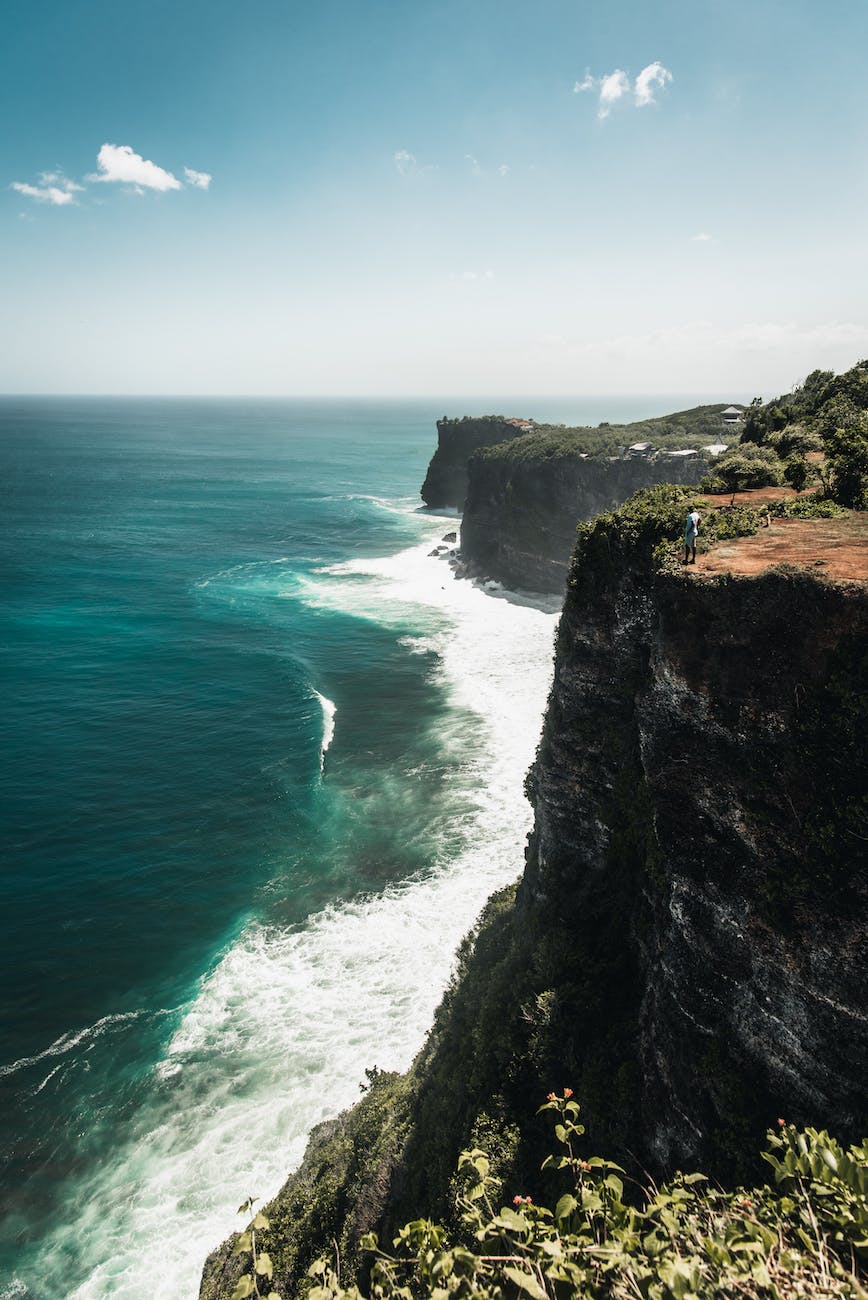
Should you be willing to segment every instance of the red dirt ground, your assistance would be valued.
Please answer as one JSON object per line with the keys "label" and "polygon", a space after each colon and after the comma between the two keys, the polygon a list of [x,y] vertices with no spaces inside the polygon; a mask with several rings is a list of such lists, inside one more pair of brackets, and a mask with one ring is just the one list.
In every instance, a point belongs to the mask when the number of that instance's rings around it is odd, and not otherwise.
{"label": "red dirt ground", "polygon": [[[696,564],[687,567],[687,572],[699,579],[725,573],[754,575],[772,566],[785,563],[813,569],[827,578],[843,581],[868,582],[868,512],[853,512],[845,519],[772,519],[769,528],[764,527],[755,535],[717,543],[704,553],[698,550]],[[783,489],[761,489],[754,492],[737,494],[752,504],[762,502],[764,492],[783,493]]]}

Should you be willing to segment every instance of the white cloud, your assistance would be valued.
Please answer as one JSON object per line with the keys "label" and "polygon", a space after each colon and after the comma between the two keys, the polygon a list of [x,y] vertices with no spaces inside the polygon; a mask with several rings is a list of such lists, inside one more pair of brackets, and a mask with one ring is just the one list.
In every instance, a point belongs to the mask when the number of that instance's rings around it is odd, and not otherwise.
{"label": "white cloud", "polygon": [[630,87],[630,82],[626,72],[617,69],[601,78],[599,90],[598,118],[603,119],[608,116],[612,106],[620,99],[629,93]]}
{"label": "white cloud", "polygon": [[574,85],[574,93],[580,93],[594,89],[597,84],[597,79],[592,76],[589,71],[586,70],[585,76],[581,83],[577,81]]}
{"label": "white cloud", "polygon": [[482,169],[478,160],[475,156],[468,153],[469,154],[465,154],[465,160],[470,162],[473,175],[482,175]]}
{"label": "white cloud", "polygon": [[67,206],[75,203],[74,194],[82,191],[83,187],[68,179],[60,172],[42,172],[40,176],[40,184],[36,186],[20,182],[13,182],[9,188],[40,203],[44,203],[54,206]]}
{"label": "white cloud", "polygon": [[646,66],[637,76],[634,87],[634,102],[639,108],[656,102],[654,97],[655,89],[664,87],[673,80],[672,73],[660,63],[656,62]]}
{"label": "white cloud", "polygon": [[101,146],[97,159],[99,172],[88,177],[91,181],[125,183],[135,187],[135,191],[140,193],[147,189],[163,192],[182,188],[181,182],[170,172],[143,158],[127,145],[118,146],[106,143]]}
{"label": "white cloud", "polygon": [[673,80],[672,73],[657,61],[644,67],[633,83],[625,70],[617,69],[600,77],[595,77],[587,70],[582,81],[575,81],[573,89],[575,93],[598,91],[598,117],[601,121],[608,117],[614,105],[628,98],[632,91],[633,103],[639,108],[656,102],[655,91]]}
{"label": "white cloud", "polygon": [[497,169],[499,176],[505,176],[509,173],[511,169],[509,165],[505,164],[501,164]]}
{"label": "white cloud", "polygon": [[697,242],[701,243],[710,242],[716,242],[714,236],[706,232],[700,232],[690,237],[692,242]]}
{"label": "white cloud", "polygon": [[198,171],[185,166],[184,173],[187,180],[190,185],[205,190],[209,189],[212,178],[211,174]]}

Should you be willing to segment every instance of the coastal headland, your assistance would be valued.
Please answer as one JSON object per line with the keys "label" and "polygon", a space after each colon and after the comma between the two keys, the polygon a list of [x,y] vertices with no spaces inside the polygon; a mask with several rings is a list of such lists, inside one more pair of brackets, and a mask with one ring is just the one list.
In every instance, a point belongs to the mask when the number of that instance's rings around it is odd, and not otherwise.
{"label": "coastal headland", "polygon": [[[364,1234],[375,1231],[388,1243],[403,1222],[428,1215],[457,1235],[455,1169],[462,1151],[484,1149],[491,1196],[537,1203],[556,1195],[551,1169],[540,1171],[552,1139],[538,1108],[548,1093],[560,1107],[573,1092],[582,1103],[587,1145],[644,1186],[696,1166],[726,1189],[760,1184],[767,1170],[757,1155],[770,1126],[829,1128],[840,1143],[858,1143],[868,1130],[864,1082],[868,1051],[863,938],[868,927],[865,783],[868,724],[868,364],[843,377],[825,376],[791,398],[798,419],[763,427],[769,408],[756,405],[744,431],[746,451],[721,463],[717,495],[678,483],[651,485],[579,526],[566,575],[552,686],[537,755],[525,787],[535,813],[522,878],[492,898],[458,953],[457,970],[420,1053],[406,1076],[372,1070],[360,1105],[314,1130],[303,1164],[268,1208],[270,1262],[284,1298],[304,1292],[306,1269],[324,1252],[340,1260],[345,1286],[365,1263]],[[806,427],[823,443],[814,490],[722,492],[759,445],[769,474],[783,480],[780,434]],[[207,1260],[201,1300],[227,1300],[246,1266],[229,1241]],[[696,567],[680,563],[685,512],[697,504],[704,518]],[[856,413],[842,434],[828,407],[841,397],[841,380]],[[521,437],[480,456],[513,461]],[[652,1269],[651,1238],[626,1249]]]}

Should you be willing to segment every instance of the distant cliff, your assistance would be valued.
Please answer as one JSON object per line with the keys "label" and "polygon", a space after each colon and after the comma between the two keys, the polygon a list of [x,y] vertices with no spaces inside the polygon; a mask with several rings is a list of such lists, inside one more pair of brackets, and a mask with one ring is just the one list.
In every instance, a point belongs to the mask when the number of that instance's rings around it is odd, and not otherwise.
{"label": "distant cliff", "polygon": [[420,493],[425,504],[432,508],[447,508],[462,509],[467,489],[467,463],[471,455],[480,448],[521,436],[523,430],[521,421],[512,422],[501,415],[453,419],[443,418],[437,422],[438,445],[432,458]]}
{"label": "distant cliff", "polygon": [[[359,1107],[316,1131],[303,1165],[272,1204],[274,1283],[289,1298],[310,1260],[334,1240],[350,1270],[363,1231],[384,1231],[416,1215],[448,1215],[456,1156],[463,1147],[485,1146],[506,1196],[548,1192],[539,1164],[549,1139],[536,1110],[543,1095],[568,1083],[586,1108],[589,1147],[656,1175],[696,1164],[727,1183],[750,1175],[763,1130],[778,1117],[831,1128],[842,1139],[860,1138],[868,1123],[864,1085],[868,1046],[863,947],[868,920],[864,786],[868,729],[868,589],[864,583],[834,583],[802,568],[697,580],[660,556],[684,512],[684,493],[654,489],[580,530],[557,640],[554,680],[538,755],[527,785],[536,815],[521,885],[495,897],[459,955],[458,972],[438,1011],[428,1040],[407,1077],[378,1076]],[[238,1271],[226,1245],[207,1262],[202,1297],[228,1298]],[[712,527],[756,527],[736,512]]]}
{"label": "distant cliff", "polygon": [[638,489],[660,483],[697,483],[709,466],[709,457],[697,454],[687,457],[669,454],[624,456],[611,459],[594,459],[571,450],[557,450],[551,455],[540,439],[528,438],[535,446],[532,455],[520,456],[521,441],[472,456],[468,466],[468,486],[461,527],[461,558],[470,573],[499,580],[508,586],[548,593],[563,592],[578,523],[620,505]]}

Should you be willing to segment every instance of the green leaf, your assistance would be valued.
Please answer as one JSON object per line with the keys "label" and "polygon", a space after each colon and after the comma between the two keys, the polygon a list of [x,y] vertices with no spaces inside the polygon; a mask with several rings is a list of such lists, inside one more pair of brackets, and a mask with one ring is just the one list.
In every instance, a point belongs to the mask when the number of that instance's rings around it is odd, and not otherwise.
{"label": "green leaf", "polygon": [[535,1276],[512,1266],[504,1266],[503,1271],[504,1276],[508,1277],[518,1288],[537,1300],[548,1300],[547,1293],[539,1283]]}
{"label": "green leaf", "polygon": [[273,1275],[273,1265],[269,1255],[265,1252],[261,1252],[257,1257],[255,1266],[256,1272],[271,1279]]}
{"label": "green leaf", "polygon": [[524,1216],[517,1213],[508,1207],[502,1207],[498,1215],[494,1218],[493,1223],[497,1227],[502,1227],[510,1231],[519,1232],[524,1232],[528,1230],[529,1224],[527,1220]]}
{"label": "green leaf", "polygon": [[232,1251],[232,1256],[234,1257],[251,1250],[252,1243],[250,1233],[246,1231],[239,1235]]}
{"label": "green leaf", "polygon": [[557,1203],[555,1210],[555,1218],[559,1221],[567,1217],[575,1211],[578,1207],[578,1203],[575,1197],[571,1194],[567,1193],[562,1196]]}
{"label": "green leaf", "polygon": [[266,1299],[267,1300],[282,1300],[280,1294],[275,1291],[270,1291]]}
{"label": "green leaf", "polygon": [[247,1300],[245,1299],[254,1293],[254,1287],[252,1275],[246,1274],[240,1277],[231,1296],[230,1300]]}
{"label": "green leaf", "polygon": [[684,1176],[684,1183],[688,1185],[693,1185],[700,1182],[708,1181],[707,1176],[701,1173],[694,1173]]}
{"label": "green leaf", "polygon": [[253,1228],[258,1231],[266,1231],[270,1226],[270,1222],[266,1216],[262,1212],[258,1212],[253,1220],[252,1225]]}

